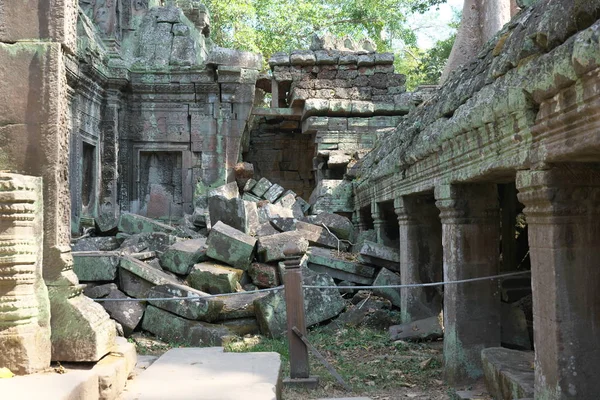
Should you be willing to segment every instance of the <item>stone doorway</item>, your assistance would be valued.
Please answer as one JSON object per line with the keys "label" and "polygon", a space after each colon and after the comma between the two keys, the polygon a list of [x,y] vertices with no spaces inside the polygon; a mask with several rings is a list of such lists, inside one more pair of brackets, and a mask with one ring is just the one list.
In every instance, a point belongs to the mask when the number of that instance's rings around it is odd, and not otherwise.
{"label": "stone doorway", "polygon": [[179,151],[141,151],[139,157],[139,180],[138,185],[140,204],[140,214],[153,218],[168,220],[182,216],[183,210],[182,153]]}

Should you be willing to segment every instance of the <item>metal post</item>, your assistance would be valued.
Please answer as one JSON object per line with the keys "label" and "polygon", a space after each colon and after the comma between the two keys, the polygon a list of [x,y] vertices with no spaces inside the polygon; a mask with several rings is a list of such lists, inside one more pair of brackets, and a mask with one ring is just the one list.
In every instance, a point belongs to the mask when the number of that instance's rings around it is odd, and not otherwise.
{"label": "metal post", "polygon": [[302,274],[300,266],[300,257],[298,257],[299,250],[295,245],[283,251],[287,258],[284,262],[285,268],[285,274],[283,278],[285,291],[286,308],[287,318],[287,330],[289,346],[290,362],[290,378],[284,379],[284,384],[288,385],[301,386],[309,388],[316,388],[318,384],[318,377],[311,377],[308,354],[308,348],[301,338],[293,331],[296,329],[306,336],[306,330]]}

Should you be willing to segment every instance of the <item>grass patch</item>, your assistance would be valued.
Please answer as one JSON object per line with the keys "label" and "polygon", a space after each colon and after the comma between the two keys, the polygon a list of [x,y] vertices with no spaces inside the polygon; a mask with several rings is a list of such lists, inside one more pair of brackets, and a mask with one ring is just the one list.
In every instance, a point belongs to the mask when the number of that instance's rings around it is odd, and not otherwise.
{"label": "grass patch", "polygon": [[[382,393],[394,393],[393,398],[401,391],[431,390],[432,387],[438,388],[443,397],[432,396],[431,399],[444,398],[445,389],[441,380],[442,372],[442,349],[441,342],[425,343],[391,342],[386,333],[365,327],[355,328],[345,328],[334,331],[325,327],[319,327],[309,332],[308,339],[337,371],[351,388],[352,392],[345,392],[337,382],[314,356],[310,356],[311,375],[318,375],[320,379],[319,390],[309,392],[285,388],[284,393],[286,399],[304,399],[316,397]],[[234,341],[226,345],[226,351],[245,352],[273,351],[282,355],[283,377],[289,376],[289,356],[287,338],[271,339],[255,336]]]}

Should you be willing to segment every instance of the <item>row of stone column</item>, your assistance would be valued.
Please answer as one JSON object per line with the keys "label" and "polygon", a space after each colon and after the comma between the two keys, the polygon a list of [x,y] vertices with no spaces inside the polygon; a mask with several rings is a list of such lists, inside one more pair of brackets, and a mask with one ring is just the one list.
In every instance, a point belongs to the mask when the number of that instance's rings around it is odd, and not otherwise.
{"label": "row of stone column", "polygon": [[[600,366],[600,220],[600,165],[559,165],[546,170],[518,171],[516,181],[519,201],[525,205],[524,212],[528,222],[532,278],[535,349],[536,399],[572,399],[595,398],[600,392],[600,380],[592,378]],[[400,273],[402,284],[438,281],[453,281],[499,274],[501,219],[498,185],[494,183],[438,185],[433,193],[405,196],[395,199],[394,204],[399,226]],[[466,383],[482,377],[481,349],[500,345],[500,289],[498,280],[485,280],[469,283],[445,285],[443,291],[445,339],[444,352],[446,378],[450,384]],[[405,322],[431,316],[434,311],[425,288],[401,289],[402,317]],[[379,207],[376,203],[372,208],[373,225],[379,241],[384,238],[383,223]],[[368,228],[357,212],[359,228]]]}

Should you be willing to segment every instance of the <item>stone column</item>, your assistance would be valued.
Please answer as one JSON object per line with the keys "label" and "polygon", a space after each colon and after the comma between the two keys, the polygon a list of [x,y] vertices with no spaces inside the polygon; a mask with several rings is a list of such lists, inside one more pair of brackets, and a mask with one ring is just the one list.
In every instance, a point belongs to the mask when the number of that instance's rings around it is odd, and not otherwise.
{"label": "stone column", "polygon": [[[439,212],[432,197],[416,196],[404,196],[393,201],[399,225],[400,257],[400,274],[402,284],[410,284],[430,282],[442,280],[443,261],[441,227],[439,220]],[[404,323],[433,316],[439,313],[441,306],[439,293],[443,292],[443,288],[417,288],[401,288],[401,318]]]}
{"label": "stone column", "polygon": [[122,97],[121,86],[122,82],[118,81],[111,81],[112,88],[108,91],[107,101],[103,111],[101,126],[102,137],[101,140],[101,174],[99,194],[99,207],[96,222],[101,231],[105,232],[117,227],[119,215],[117,184],[118,178],[119,145],[120,137],[119,132],[121,128],[120,123],[121,119]]}
{"label": "stone column", "polygon": [[5,173],[0,173],[0,360],[0,367],[6,367],[16,374],[26,374],[36,372],[49,367],[51,355],[50,350],[50,308],[47,289],[42,277],[42,265],[41,261],[43,236],[42,221],[42,203],[41,178]]}
{"label": "stone column", "polygon": [[[452,281],[494,275],[498,273],[500,224],[497,188],[496,184],[474,184],[472,185],[442,185],[435,188],[436,205],[441,211],[444,275],[444,281]],[[444,291],[444,351],[446,379],[451,384],[460,384],[472,382],[482,376],[481,353],[482,348],[500,346],[500,294],[497,280],[485,280],[469,283],[446,285]]]}
{"label": "stone column", "polygon": [[373,220],[374,229],[376,234],[376,240],[378,244],[384,244],[385,240],[385,221],[382,216],[379,203],[374,200],[371,204],[371,213]]}
{"label": "stone column", "polygon": [[600,254],[600,164],[590,165],[565,165],[542,171],[522,171],[517,174],[518,199],[524,204],[529,230],[529,239],[532,273],[535,356],[535,399],[597,399],[600,392],[600,381],[597,377],[600,366],[600,269],[598,265]]}
{"label": "stone column", "polygon": [[97,361],[108,352],[114,343],[115,327],[102,307],[82,295],[77,278],[72,269],[73,262],[70,250],[70,212],[71,208],[69,187],[70,115],[65,57],[65,51],[74,52],[76,41],[76,22],[78,6],[76,0],[63,0],[52,3],[51,8],[48,1],[37,0],[6,7],[9,18],[5,20],[0,37],[0,72],[5,84],[0,85],[0,125],[7,125],[0,132],[0,170],[7,170],[42,177],[44,205],[43,212],[43,277],[48,288],[51,306],[52,359],[62,361]]}

